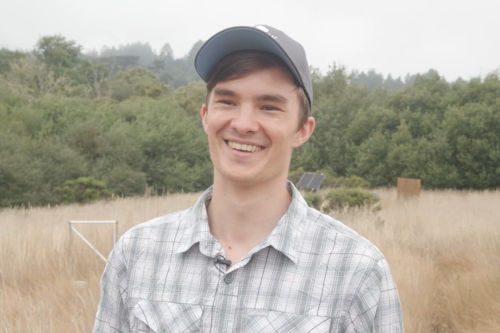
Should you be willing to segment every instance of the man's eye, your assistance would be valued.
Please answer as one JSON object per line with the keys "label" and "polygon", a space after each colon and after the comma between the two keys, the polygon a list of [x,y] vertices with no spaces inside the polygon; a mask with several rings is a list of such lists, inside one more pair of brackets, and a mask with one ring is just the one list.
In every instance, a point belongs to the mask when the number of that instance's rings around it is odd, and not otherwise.
{"label": "man's eye", "polygon": [[225,105],[234,105],[234,103],[232,101],[228,100],[220,100],[217,102]]}
{"label": "man's eye", "polygon": [[267,111],[279,110],[275,107],[273,106],[265,105],[267,106],[264,106],[261,108]]}

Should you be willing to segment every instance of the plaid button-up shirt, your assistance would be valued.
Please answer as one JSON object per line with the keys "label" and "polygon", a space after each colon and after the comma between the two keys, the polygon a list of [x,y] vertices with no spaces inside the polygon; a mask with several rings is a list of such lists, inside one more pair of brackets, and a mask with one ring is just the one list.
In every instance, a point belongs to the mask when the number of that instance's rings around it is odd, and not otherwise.
{"label": "plaid button-up shirt", "polygon": [[385,258],[375,246],[345,225],[309,207],[295,187],[289,183],[292,199],[288,210],[270,234],[245,256],[226,271],[223,265],[214,263],[214,258],[225,253],[223,249],[210,233],[206,208],[211,196],[211,189],[206,190],[192,208],[167,215],[139,225],[126,232],[113,249],[101,280],[101,296],[93,332],[347,332],[403,332],[402,313],[397,290]]}

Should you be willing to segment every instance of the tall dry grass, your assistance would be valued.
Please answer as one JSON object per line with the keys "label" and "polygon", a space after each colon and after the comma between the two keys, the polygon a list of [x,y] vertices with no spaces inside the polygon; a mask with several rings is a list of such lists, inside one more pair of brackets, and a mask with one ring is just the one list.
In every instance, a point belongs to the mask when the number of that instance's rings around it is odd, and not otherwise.
{"label": "tall dry grass", "polygon": [[[500,192],[423,191],[418,199],[401,201],[397,199],[395,190],[380,190],[382,211],[375,213],[368,211],[332,213],[336,218],[343,221],[376,244],[388,258],[398,286],[403,305],[406,332],[500,332]],[[99,296],[99,280],[104,264],[83,242],[73,237],[74,268],[70,271],[68,263],[68,243],[69,235],[68,220],[118,220],[120,234],[137,223],[193,205],[198,195],[173,195],[161,198],[128,198],[82,206],[71,206],[52,208],[10,209],[0,211],[0,332],[90,332]],[[78,226],[78,230],[82,233],[106,255],[112,247],[112,226]]]}

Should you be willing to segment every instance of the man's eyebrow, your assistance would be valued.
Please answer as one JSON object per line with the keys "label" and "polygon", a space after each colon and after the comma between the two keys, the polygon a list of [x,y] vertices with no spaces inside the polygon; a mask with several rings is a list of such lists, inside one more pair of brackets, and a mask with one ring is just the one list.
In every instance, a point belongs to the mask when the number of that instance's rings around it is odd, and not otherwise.
{"label": "man's eyebrow", "polygon": [[[273,102],[283,104],[287,104],[289,100],[282,95],[278,94],[262,94],[264,95],[259,95],[255,97],[256,102],[257,101],[261,101]],[[224,96],[237,97],[238,95],[235,91],[225,88],[216,88],[215,87],[214,92],[215,95]]]}
{"label": "man's eyebrow", "polygon": [[215,88],[214,90],[214,94],[224,96],[232,96],[234,97],[238,95],[233,91],[229,89],[223,88]]}
{"label": "man's eyebrow", "polygon": [[260,95],[256,97],[257,102],[258,101],[261,101],[274,102],[282,104],[286,104],[288,103],[288,99],[283,96],[279,94],[263,94],[265,95]]}

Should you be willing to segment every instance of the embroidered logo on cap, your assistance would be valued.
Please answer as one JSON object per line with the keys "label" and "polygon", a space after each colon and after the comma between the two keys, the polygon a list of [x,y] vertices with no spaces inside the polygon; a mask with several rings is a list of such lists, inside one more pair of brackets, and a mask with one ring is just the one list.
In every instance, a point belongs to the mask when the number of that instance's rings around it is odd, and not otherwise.
{"label": "embroidered logo on cap", "polygon": [[270,36],[271,38],[275,39],[279,38],[278,37],[271,34],[267,28],[261,25],[257,25],[256,27],[255,25],[255,28],[260,30],[264,32]]}

